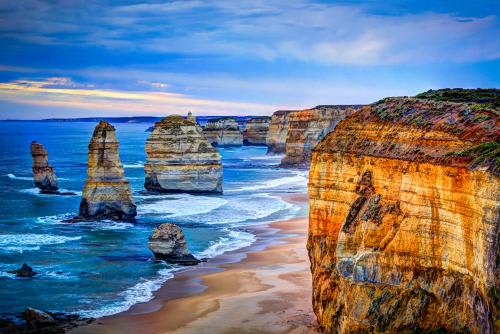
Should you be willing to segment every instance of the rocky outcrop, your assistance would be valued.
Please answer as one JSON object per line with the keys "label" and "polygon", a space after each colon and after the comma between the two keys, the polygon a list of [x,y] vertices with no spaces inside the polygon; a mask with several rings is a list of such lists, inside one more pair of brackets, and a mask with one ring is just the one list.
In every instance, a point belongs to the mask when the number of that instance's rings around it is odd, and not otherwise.
{"label": "rocky outcrop", "polygon": [[243,134],[243,145],[266,146],[267,144],[267,139],[269,128],[270,121],[270,117],[255,117],[250,119],[246,122],[245,129],[242,134]]}
{"label": "rocky outcrop", "polygon": [[288,123],[292,110],[281,110],[273,113],[269,127],[267,141],[268,145],[268,149],[267,154],[280,154],[285,153],[285,148],[286,140],[288,132]]}
{"label": "rocky outcrop", "polygon": [[321,326],[329,333],[406,333],[427,331],[489,333],[499,330],[500,272],[499,232],[500,216],[499,144],[500,130],[495,103],[457,103],[426,96],[419,98],[388,98],[369,106],[341,121],[334,130],[321,141],[313,151],[309,180],[310,214],[308,248],[313,279],[313,307]]}
{"label": "rocky outcrop", "polygon": [[326,105],[324,106],[318,106],[314,108],[292,112],[288,118],[288,128],[285,146],[285,157],[282,159],[281,166],[286,167],[309,167],[311,160],[311,154],[312,150],[322,138],[332,131],[341,120],[362,108],[358,105]]}
{"label": "rocky outcrop", "polygon": [[37,274],[30,266],[25,263],[23,263],[23,264],[19,269],[11,271],[8,271],[8,273],[15,274],[17,278],[18,277],[25,277],[23,278],[31,277],[35,276]]}
{"label": "rocky outcrop", "polygon": [[58,181],[54,171],[53,167],[49,165],[48,160],[48,154],[44,146],[36,141],[32,141],[30,148],[33,164],[32,170],[33,170],[35,186],[40,189],[40,192],[46,194],[58,194]]}
{"label": "rocky outcrop", "polygon": [[238,124],[234,118],[220,118],[208,120],[203,130],[203,132],[209,143],[210,143],[214,146],[220,147],[243,146],[243,137],[241,132],[238,126]]}
{"label": "rocky outcrop", "polygon": [[94,130],[93,135],[88,147],[88,176],[82,194],[82,199],[80,205],[79,218],[86,219],[107,219],[122,220],[133,219],[136,215],[136,207],[132,198],[130,184],[124,177],[124,171],[118,154],[119,144],[115,134],[115,128],[110,124],[105,121],[100,121]]}
{"label": "rocky outcrop", "polygon": [[195,265],[201,262],[192,255],[187,248],[185,238],[181,228],[173,223],[163,223],[154,229],[148,240],[148,246],[156,258],[162,260],[175,264],[188,265]]}
{"label": "rocky outcrop", "polygon": [[220,154],[206,139],[200,126],[177,115],[172,115],[156,123],[153,131],[146,142],[146,147],[147,162],[144,167],[145,173],[145,188],[152,191],[167,192],[216,193],[222,192],[222,167]]}
{"label": "rocky outcrop", "polygon": [[190,112],[188,112],[188,114],[186,118],[189,122],[190,121],[194,123],[197,123],[196,117]]}

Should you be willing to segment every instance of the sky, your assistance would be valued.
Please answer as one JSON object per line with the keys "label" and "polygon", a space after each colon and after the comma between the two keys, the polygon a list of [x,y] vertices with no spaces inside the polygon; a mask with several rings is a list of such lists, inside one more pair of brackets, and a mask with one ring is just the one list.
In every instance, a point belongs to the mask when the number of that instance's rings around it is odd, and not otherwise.
{"label": "sky", "polygon": [[388,96],[410,96],[426,90],[449,87],[478,88],[500,88],[500,0],[375,1],[253,0],[114,1],[110,0],[1,0],[0,5],[0,119],[27,119],[114,116],[160,116],[191,111],[196,115],[269,115],[277,109],[300,109],[322,104],[366,104]]}

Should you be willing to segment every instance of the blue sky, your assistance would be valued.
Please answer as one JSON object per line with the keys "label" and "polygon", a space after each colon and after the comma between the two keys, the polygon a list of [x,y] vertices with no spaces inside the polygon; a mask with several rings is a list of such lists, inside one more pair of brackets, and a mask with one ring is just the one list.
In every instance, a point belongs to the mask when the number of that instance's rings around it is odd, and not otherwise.
{"label": "blue sky", "polygon": [[223,0],[148,1],[74,0],[2,0],[0,7],[0,119],[31,119],[55,117],[162,115],[191,111],[199,115],[267,115],[278,109],[299,109],[321,104],[338,104],[369,103],[387,96],[412,95],[432,88],[453,87],[500,87],[500,1],[328,1],[296,0],[241,1]]}

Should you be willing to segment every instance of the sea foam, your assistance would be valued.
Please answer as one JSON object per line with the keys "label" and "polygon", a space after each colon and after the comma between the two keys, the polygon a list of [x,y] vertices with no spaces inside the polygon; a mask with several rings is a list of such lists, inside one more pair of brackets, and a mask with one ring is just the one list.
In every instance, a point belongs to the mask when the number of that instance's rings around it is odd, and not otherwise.
{"label": "sea foam", "polygon": [[39,250],[41,246],[43,246],[55,244],[59,244],[67,242],[81,239],[81,236],[73,237],[69,237],[56,235],[46,234],[4,234],[0,236],[0,251],[15,252],[19,252]]}

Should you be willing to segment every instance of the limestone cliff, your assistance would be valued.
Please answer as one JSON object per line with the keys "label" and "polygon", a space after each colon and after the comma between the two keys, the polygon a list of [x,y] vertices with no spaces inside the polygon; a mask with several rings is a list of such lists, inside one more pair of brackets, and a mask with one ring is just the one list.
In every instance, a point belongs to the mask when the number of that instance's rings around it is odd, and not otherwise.
{"label": "limestone cliff", "polygon": [[500,143],[499,110],[495,103],[450,102],[434,93],[416,98],[389,98],[368,106],[341,121],[334,130],[321,141],[313,151],[309,180],[310,216],[308,250],[313,278],[313,307],[320,323],[328,333],[411,333],[429,331],[484,333],[499,331],[500,271],[499,237],[500,195],[499,163]]}
{"label": "limestone cliff", "polygon": [[207,139],[212,145],[222,147],[239,146],[243,146],[243,137],[241,132],[238,126],[238,124],[234,118],[219,118],[217,119],[212,119],[207,122],[203,130],[204,135]]}
{"label": "limestone cliff", "polygon": [[213,192],[218,193],[222,192],[222,168],[220,155],[216,148],[212,147],[204,136],[203,131],[199,125],[176,115],[172,115],[155,124],[155,127],[148,139],[145,146],[147,157],[147,162],[144,167],[145,173],[145,188],[152,191],[169,192]]}
{"label": "limestone cliff", "polygon": [[267,146],[267,138],[269,129],[270,117],[255,117],[250,119],[246,122],[245,129],[243,132],[243,141],[244,145]]}
{"label": "limestone cliff", "polygon": [[44,146],[36,141],[32,141],[30,148],[33,164],[32,168],[34,176],[34,182],[36,187],[39,188],[41,193],[50,194],[58,194],[58,182],[53,167],[49,165],[48,160],[48,154]]}
{"label": "limestone cliff", "polygon": [[115,128],[110,124],[105,121],[100,121],[95,128],[90,142],[88,148],[88,176],[82,194],[79,213],[80,218],[89,219],[114,219],[118,220],[133,219],[136,215],[136,207],[132,199],[130,186],[128,181],[124,177],[124,171],[118,154],[119,144],[115,134]]}
{"label": "limestone cliff", "polygon": [[326,105],[324,106],[318,106],[314,108],[292,112],[288,118],[288,128],[285,146],[285,156],[280,164],[284,167],[309,167],[311,159],[311,154],[312,150],[320,140],[333,130],[338,123],[347,116],[362,108],[358,105]]}
{"label": "limestone cliff", "polygon": [[267,143],[268,143],[268,149],[267,154],[278,154],[285,153],[285,148],[286,140],[288,132],[288,122],[290,115],[293,111],[291,110],[281,110],[273,113],[269,127]]}

